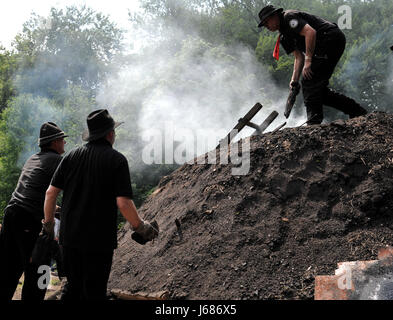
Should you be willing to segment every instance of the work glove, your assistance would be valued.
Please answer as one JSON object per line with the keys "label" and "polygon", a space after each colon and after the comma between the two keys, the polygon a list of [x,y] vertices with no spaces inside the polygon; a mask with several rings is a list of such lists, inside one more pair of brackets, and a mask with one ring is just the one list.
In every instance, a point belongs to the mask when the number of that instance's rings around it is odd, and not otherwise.
{"label": "work glove", "polygon": [[157,237],[159,232],[159,228],[157,222],[155,221],[151,222],[153,223],[148,223],[148,222],[142,220],[138,227],[133,231],[135,231],[132,235],[132,239],[139,243],[143,245],[149,241],[150,241]]}
{"label": "work glove", "polygon": [[42,222],[42,229],[40,235],[47,235],[51,238],[53,239],[54,237],[54,229],[55,223],[54,221],[50,222],[45,222],[43,219]]}

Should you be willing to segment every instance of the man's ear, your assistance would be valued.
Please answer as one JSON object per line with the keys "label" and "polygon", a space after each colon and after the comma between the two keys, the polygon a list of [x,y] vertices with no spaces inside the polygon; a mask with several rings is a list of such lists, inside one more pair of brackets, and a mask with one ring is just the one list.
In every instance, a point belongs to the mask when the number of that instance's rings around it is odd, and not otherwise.
{"label": "man's ear", "polygon": [[57,140],[54,140],[50,142],[50,148],[55,149],[57,144],[57,141],[56,143]]}

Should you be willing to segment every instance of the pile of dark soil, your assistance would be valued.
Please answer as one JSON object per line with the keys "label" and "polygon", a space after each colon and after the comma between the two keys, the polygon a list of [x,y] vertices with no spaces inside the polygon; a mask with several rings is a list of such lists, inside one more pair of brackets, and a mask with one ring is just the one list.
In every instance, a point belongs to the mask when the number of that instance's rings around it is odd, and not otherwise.
{"label": "pile of dark soil", "polygon": [[[131,231],[127,225],[119,233],[119,248],[115,254],[109,286],[134,292],[141,291],[148,292],[167,291],[173,299],[313,299],[315,275],[333,274],[338,262],[375,259],[379,247],[393,244],[393,115],[378,112],[347,121],[340,120],[324,125],[284,129],[278,132],[251,138],[251,170],[246,176],[232,176],[231,165],[184,165],[172,174],[162,179],[155,193],[147,200],[139,211],[144,219],[158,221],[161,233],[155,242],[142,246],[131,240]],[[181,223],[182,237],[177,230],[175,219]]]}

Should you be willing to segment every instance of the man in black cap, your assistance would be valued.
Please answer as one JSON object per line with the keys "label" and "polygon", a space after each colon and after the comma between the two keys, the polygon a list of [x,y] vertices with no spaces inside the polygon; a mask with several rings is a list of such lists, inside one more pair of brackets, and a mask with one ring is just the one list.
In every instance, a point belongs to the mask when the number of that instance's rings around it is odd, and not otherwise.
{"label": "man in black cap", "polygon": [[61,160],[67,135],[53,122],[46,122],[41,127],[38,143],[41,151],[31,156],[24,165],[15,190],[5,210],[3,221],[3,226],[0,233],[0,300],[11,300],[13,296],[20,277],[24,272],[24,283],[22,291],[22,300],[43,300],[47,289],[40,289],[37,283],[41,274],[38,274],[38,267],[30,263],[31,254],[35,243],[42,228],[42,221],[44,217],[44,205],[45,193],[56,169]]}
{"label": "man in black cap", "polygon": [[82,136],[88,143],[69,152],[63,159],[55,173],[46,194],[44,210],[45,214],[45,224],[48,233],[52,231],[56,200],[59,193],[63,190],[62,210],[59,241],[63,248],[63,260],[68,283],[67,292],[63,293],[62,300],[101,300],[106,299],[107,284],[111,268],[113,252],[117,245],[117,208],[121,212],[138,235],[145,241],[150,241],[158,235],[158,230],[148,223],[140,219],[132,199],[133,196],[127,159],[112,147],[115,141],[115,128],[122,123],[116,123],[106,110],[100,109],[89,114],[87,118],[88,129]]}
{"label": "man in black cap", "polygon": [[308,124],[320,124],[323,119],[323,105],[330,106],[343,112],[351,118],[367,114],[366,110],[353,100],[328,88],[329,80],[332,75],[337,64],[344,51],[346,42],[345,36],[335,23],[332,23],[314,15],[309,14],[305,12],[294,10],[285,10],[269,5],[261,10],[259,14],[260,22],[258,27],[265,27],[272,32],[276,31],[280,32],[273,55],[278,61],[279,57],[279,47],[280,43],[288,54],[293,53],[295,57],[294,68],[290,84],[290,88],[297,87],[301,74],[303,75],[302,86],[305,106],[307,110]]}

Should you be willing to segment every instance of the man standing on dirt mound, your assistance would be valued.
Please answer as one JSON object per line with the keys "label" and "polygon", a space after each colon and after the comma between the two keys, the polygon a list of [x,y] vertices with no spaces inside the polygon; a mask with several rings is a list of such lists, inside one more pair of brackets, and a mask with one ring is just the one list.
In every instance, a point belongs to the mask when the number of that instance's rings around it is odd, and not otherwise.
{"label": "man standing on dirt mound", "polygon": [[269,5],[262,9],[259,13],[260,22],[258,27],[265,27],[271,32],[279,31],[279,35],[273,55],[278,61],[279,57],[279,47],[280,42],[287,54],[293,53],[295,57],[293,74],[290,83],[290,88],[298,87],[301,74],[303,75],[302,84],[303,95],[307,112],[308,124],[320,124],[323,119],[323,105],[330,106],[343,112],[353,118],[359,116],[364,115],[368,112],[352,99],[347,97],[328,88],[329,80],[333,74],[334,70],[344,51],[346,43],[346,39],[344,34],[335,23],[332,23],[314,15],[309,14],[305,12],[294,10],[285,10]]}
{"label": "man standing on dirt mound", "polygon": [[47,233],[53,232],[54,222],[55,205],[58,194],[63,190],[63,197],[59,241],[63,248],[63,255],[64,269],[68,282],[66,291],[62,294],[62,300],[106,300],[107,284],[112,264],[113,252],[117,245],[117,208],[121,212],[141,239],[145,242],[152,240],[158,235],[158,225],[154,226],[140,219],[132,199],[132,190],[129,169],[127,159],[120,153],[112,148],[115,141],[115,128],[122,123],[115,122],[106,109],[100,109],[89,114],[87,118],[87,128],[82,137],[88,143],[71,151],[64,157],[56,171],[46,194],[44,209],[45,217],[44,226]]}

